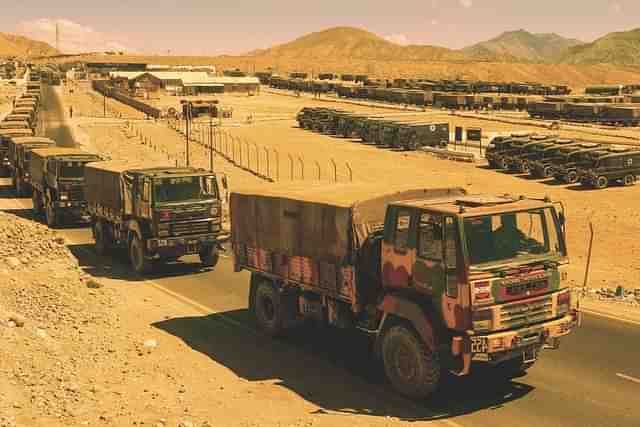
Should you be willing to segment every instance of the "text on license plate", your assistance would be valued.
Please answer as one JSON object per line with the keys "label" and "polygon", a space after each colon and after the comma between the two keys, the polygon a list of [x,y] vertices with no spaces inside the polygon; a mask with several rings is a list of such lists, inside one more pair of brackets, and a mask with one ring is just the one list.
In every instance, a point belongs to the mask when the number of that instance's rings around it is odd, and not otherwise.
{"label": "text on license plate", "polygon": [[486,337],[472,337],[471,340],[471,352],[474,353],[487,353],[488,351],[488,341]]}

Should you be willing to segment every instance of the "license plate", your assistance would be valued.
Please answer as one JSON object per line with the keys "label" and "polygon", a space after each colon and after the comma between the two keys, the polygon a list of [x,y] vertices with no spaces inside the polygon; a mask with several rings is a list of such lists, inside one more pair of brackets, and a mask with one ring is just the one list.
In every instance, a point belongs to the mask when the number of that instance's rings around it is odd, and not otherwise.
{"label": "license plate", "polygon": [[486,337],[472,337],[471,340],[471,349],[472,353],[487,353],[488,351],[488,341]]}

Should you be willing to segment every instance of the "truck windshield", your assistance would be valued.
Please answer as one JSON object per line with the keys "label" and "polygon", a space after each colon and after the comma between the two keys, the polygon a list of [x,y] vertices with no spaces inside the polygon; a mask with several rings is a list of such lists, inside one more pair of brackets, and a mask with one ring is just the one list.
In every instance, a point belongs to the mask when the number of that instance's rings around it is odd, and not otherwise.
{"label": "truck windshield", "polygon": [[84,178],[84,166],[82,163],[74,162],[66,162],[60,167],[59,174],[60,178]]}
{"label": "truck windshield", "polygon": [[203,200],[217,198],[217,188],[214,177],[190,176],[192,177],[180,177],[155,179],[153,185],[154,197],[155,203],[180,202],[190,200]]}
{"label": "truck windshield", "polygon": [[562,255],[561,234],[552,208],[546,208],[518,212],[514,212],[469,218],[464,220],[464,228],[470,264],[475,265],[479,264],[501,262],[525,258],[555,255]]}

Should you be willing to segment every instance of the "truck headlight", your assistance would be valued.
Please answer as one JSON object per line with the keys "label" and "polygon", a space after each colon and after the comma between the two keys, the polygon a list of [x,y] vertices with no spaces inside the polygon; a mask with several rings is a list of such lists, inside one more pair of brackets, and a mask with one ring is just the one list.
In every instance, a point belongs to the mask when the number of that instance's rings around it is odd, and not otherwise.
{"label": "truck headlight", "polygon": [[562,316],[566,315],[570,311],[571,298],[571,294],[569,290],[567,290],[557,295],[557,315]]}
{"label": "truck headlight", "polygon": [[210,212],[211,216],[215,217],[219,215],[219,208],[216,206],[212,206]]}
{"label": "truck headlight", "polygon": [[491,309],[486,309],[484,310],[478,310],[473,312],[472,314],[473,330],[477,332],[486,332],[491,330],[492,328],[493,313]]}
{"label": "truck headlight", "polygon": [[61,201],[65,201],[68,200],[68,194],[66,193],[60,193],[60,196],[59,197]]}

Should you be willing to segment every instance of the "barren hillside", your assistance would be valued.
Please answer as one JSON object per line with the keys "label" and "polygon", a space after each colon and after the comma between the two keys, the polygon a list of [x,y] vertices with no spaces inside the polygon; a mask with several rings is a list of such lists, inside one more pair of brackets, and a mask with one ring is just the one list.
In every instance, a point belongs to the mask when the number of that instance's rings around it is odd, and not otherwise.
{"label": "barren hillside", "polygon": [[573,47],[567,53],[563,59],[565,63],[580,64],[606,63],[636,65],[640,65],[640,27],[631,31],[610,33],[602,37],[591,43]]}
{"label": "barren hillside", "polygon": [[6,33],[0,33],[0,56],[17,56],[21,57],[30,56],[38,56],[55,55],[60,53],[47,43],[30,39],[25,37]]}

